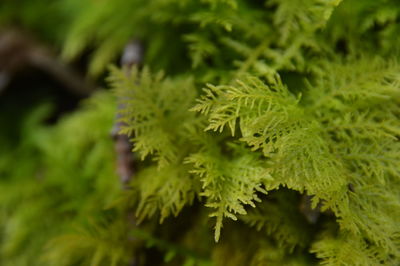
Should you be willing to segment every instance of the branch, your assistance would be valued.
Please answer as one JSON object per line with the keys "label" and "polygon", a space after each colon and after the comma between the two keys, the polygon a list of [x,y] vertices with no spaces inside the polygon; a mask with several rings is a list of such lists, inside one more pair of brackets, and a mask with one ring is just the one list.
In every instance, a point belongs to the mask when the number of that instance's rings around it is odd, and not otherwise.
{"label": "branch", "polygon": [[87,81],[67,65],[57,58],[57,56],[50,51],[50,49],[41,44],[40,44],[31,37],[20,30],[10,29],[0,31],[0,92],[5,89],[14,76],[20,71],[26,68],[36,68],[41,70],[58,81],[63,84],[65,89],[76,95],[83,96],[89,95],[95,87]]}

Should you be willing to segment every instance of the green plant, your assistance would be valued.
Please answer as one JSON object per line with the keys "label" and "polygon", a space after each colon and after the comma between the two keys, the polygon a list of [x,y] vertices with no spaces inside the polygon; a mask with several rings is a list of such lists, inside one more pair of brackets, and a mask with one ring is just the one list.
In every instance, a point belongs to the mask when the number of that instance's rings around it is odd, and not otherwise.
{"label": "green plant", "polygon": [[[364,1],[349,0],[337,1],[307,0],[261,1],[227,0],[82,1],[62,0],[59,7],[76,7],[64,44],[63,57],[70,59],[92,50],[89,72],[97,76],[120,54],[124,45],[134,37],[145,45],[144,67],[111,67],[107,80],[112,92],[101,92],[88,101],[91,105],[62,119],[52,126],[44,126],[40,114],[28,116],[13,156],[22,158],[20,168],[7,156],[0,156],[0,172],[2,176],[2,238],[2,264],[39,265],[219,265],[397,265],[400,260],[400,66],[398,60],[398,30],[400,6],[394,0]],[[114,149],[109,135],[116,112],[121,126],[120,134],[129,135],[135,160],[134,174],[126,190],[120,190],[115,171]],[[24,196],[37,201],[19,200],[16,191],[26,181]],[[44,213],[50,217],[44,235],[40,219]],[[32,259],[32,254],[45,252],[40,262]],[[18,244],[29,237],[36,242],[25,246]],[[20,261],[16,261],[18,252],[25,252]],[[5,134],[0,143],[6,143],[10,136]],[[77,224],[80,230],[71,230],[72,224]],[[29,226],[28,220],[37,221]]]}

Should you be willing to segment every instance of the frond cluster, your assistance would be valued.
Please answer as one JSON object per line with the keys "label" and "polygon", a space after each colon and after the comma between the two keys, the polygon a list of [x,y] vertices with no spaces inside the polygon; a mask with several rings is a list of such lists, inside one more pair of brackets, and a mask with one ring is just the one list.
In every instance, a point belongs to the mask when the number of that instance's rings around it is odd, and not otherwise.
{"label": "frond cluster", "polygon": [[160,167],[173,163],[179,163],[182,159],[180,155],[181,151],[187,149],[188,138],[187,133],[196,123],[195,115],[187,111],[196,97],[193,82],[190,78],[175,82],[168,80],[164,80],[161,72],[152,77],[146,68],[140,75],[137,69],[134,68],[127,79],[124,73],[116,69],[113,70],[110,81],[115,89],[116,87],[119,102],[122,107],[120,113],[121,117],[119,121],[123,123],[121,133],[130,135],[135,143],[134,151],[139,151],[143,160],[148,154],[153,154],[157,161]]}
{"label": "frond cluster", "polygon": [[[219,240],[224,216],[236,220],[239,214],[243,220],[259,229],[265,228],[266,232],[290,250],[307,242],[307,231],[298,229],[298,217],[292,219],[286,215],[297,211],[284,210],[288,195],[276,205],[266,202],[259,206],[255,204],[261,200],[260,195],[283,186],[312,196],[312,207],[320,205],[322,211],[334,213],[342,235],[349,235],[348,240],[357,241],[359,247],[366,247],[365,257],[387,262],[399,253],[397,220],[393,214],[399,210],[400,203],[393,188],[398,185],[399,170],[397,162],[400,158],[397,136],[399,129],[397,117],[399,110],[399,67],[397,63],[365,58],[355,61],[331,63],[324,66],[323,74],[311,80],[301,95],[293,94],[277,74],[261,79],[250,75],[228,85],[208,85],[203,94],[191,110],[178,100],[168,101],[169,79],[160,83],[156,76],[153,80],[154,86],[147,82],[148,70],[144,70],[141,78],[127,78],[120,72],[112,74],[113,78],[120,77],[121,81],[112,84],[122,91],[122,121],[128,124],[121,132],[128,132],[134,135],[135,150],[140,152],[154,146],[166,135],[172,136],[185,132],[186,140],[184,148],[180,146],[183,136],[166,150],[176,147],[176,158],[182,158],[182,164],[186,168],[182,175],[171,171],[163,165],[146,169],[132,185],[137,189],[141,198],[138,210],[139,217],[152,216],[156,208],[161,211],[162,217],[172,214],[176,215],[186,203],[190,205],[195,195],[204,198],[205,206],[214,209],[210,216],[216,217],[215,240]],[[141,119],[142,112],[150,112],[148,106],[158,106],[158,110],[150,113],[163,113],[166,121],[175,115],[181,117],[177,126],[167,132],[160,121],[151,131],[158,132],[159,137],[149,138],[142,136],[141,128],[148,123],[148,119]],[[325,256],[324,244],[316,244],[317,257],[326,258],[328,264],[332,258]],[[193,88],[177,80],[175,91]],[[205,124],[193,111],[201,112],[209,120]],[[190,131],[183,131],[187,121],[192,121]],[[245,206],[251,206],[257,209],[248,213]],[[152,156],[159,162],[160,150]],[[152,87],[158,87],[158,94],[152,93]],[[174,200],[168,195],[174,187]],[[176,170],[184,167],[168,164]],[[173,113],[160,112],[165,108]],[[192,191],[192,196],[182,196]],[[124,88],[121,82],[129,82]],[[202,184],[194,190],[198,181]],[[158,121],[155,115],[150,120]],[[201,128],[211,133],[202,133]],[[346,261],[346,256],[337,258]],[[149,95],[143,98],[142,93]]]}
{"label": "frond cluster", "polygon": [[[200,130],[203,123],[194,112],[188,111],[195,101],[196,89],[188,80],[182,83],[178,81],[162,80],[159,74],[152,78],[146,68],[141,74],[135,68],[127,77],[120,71],[113,69],[111,83],[120,98],[121,110],[121,121],[126,125],[122,127],[121,132],[131,135],[135,150],[142,154],[142,159],[151,154],[157,165],[147,168],[139,173],[137,178],[132,185],[134,189],[140,196],[137,212],[140,221],[147,216],[152,216],[157,209],[161,210],[161,221],[171,214],[177,215],[184,205],[192,202],[196,195],[207,198],[207,206],[216,210],[210,215],[216,217],[216,239],[218,240],[223,218],[227,217],[237,220],[235,214],[245,214],[244,205],[254,206],[254,201],[260,201],[255,192],[267,192],[262,187],[270,178],[257,156],[236,145],[230,144],[228,148],[232,154],[240,154],[239,158],[232,160],[221,152],[218,142]],[[176,92],[181,89],[181,93]]]}
{"label": "frond cluster", "polygon": [[[65,58],[72,58],[81,53],[87,48],[96,47],[90,67],[90,72],[95,75],[101,73],[108,62],[117,56],[130,38],[139,38],[147,44],[146,61],[157,69],[164,68],[170,72],[174,69],[183,72],[190,67],[201,70],[204,80],[220,78],[206,68],[210,63],[215,70],[223,72],[240,69],[240,72],[254,71],[258,73],[264,73],[270,69],[292,69],[306,66],[307,50],[319,51],[321,47],[315,38],[315,33],[325,26],[334,9],[341,1],[302,0],[268,1],[258,4],[243,0],[219,1],[196,1],[158,0],[149,2],[140,0],[132,1],[106,1],[94,2],[85,0],[79,13],[68,34],[64,52]],[[168,53],[164,53],[165,42],[171,44]],[[182,56],[190,58],[190,64],[182,60]],[[102,31],[95,30],[101,25]]]}

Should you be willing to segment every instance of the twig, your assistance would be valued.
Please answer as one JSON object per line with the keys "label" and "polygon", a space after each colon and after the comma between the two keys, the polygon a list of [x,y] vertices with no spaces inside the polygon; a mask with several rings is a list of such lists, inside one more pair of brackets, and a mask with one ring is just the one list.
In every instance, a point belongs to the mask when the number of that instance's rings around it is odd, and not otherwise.
{"label": "twig", "polygon": [[0,92],[5,89],[16,73],[26,68],[31,67],[39,69],[46,73],[65,86],[63,87],[75,95],[84,96],[89,95],[93,90],[94,86],[87,81],[67,65],[58,59],[56,55],[50,52],[50,49],[41,44],[40,44],[27,34],[19,30],[11,29],[0,31]]}
{"label": "twig", "polygon": [[[115,149],[117,156],[117,172],[119,176],[124,189],[128,189],[128,184],[132,177],[134,173],[133,161],[132,148],[131,144],[127,135],[121,134],[119,133],[123,123],[118,121],[121,116],[117,113],[116,122],[112,130],[112,136],[115,141]],[[140,43],[136,40],[128,43],[125,48],[121,58],[121,66],[125,66],[128,71],[133,65],[137,65],[141,63],[143,54],[143,49]],[[123,108],[123,105],[119,104],[118,109]]]}

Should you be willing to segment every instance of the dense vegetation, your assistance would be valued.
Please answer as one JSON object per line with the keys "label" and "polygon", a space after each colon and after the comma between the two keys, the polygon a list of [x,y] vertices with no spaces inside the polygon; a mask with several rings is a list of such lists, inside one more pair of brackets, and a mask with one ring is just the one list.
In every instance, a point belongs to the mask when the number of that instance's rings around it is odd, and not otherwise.
{"label": "dense vegetation", "polygon": [[[56,52],[64,62],[73,62],[101,86],[78,106],[59,107],[65,96],[53,81],[37,84],[11,82],[0,95],[0,264],[5,266],[144,265],[398,265],[400,260],[400,68],[398,47],[400,43],[400,6],[397,0],[253,0],[98,0],[6,0],[0,6],[0,34],[16,28],[29,33]],[[118,149],[109,134],[117,121],[121,127],[119,133],[128,136],[132,144],[133,172],[128,184],[122,185],[117,172]],[[118,60],[125,47],[133,39],[144,47],[143,64],[119,67]],[[0,63],[1,74],[10,72],[4,58]],[[26,77],[17,71],[14,80]]]}

